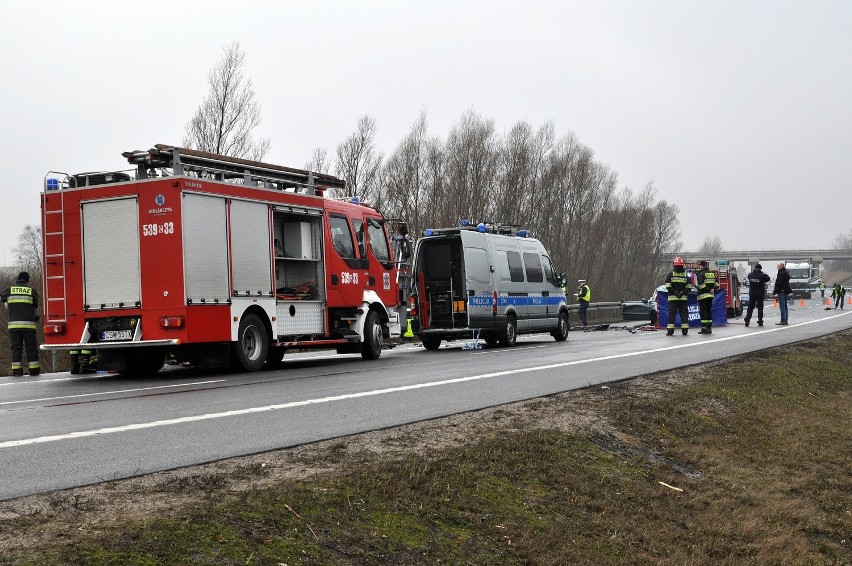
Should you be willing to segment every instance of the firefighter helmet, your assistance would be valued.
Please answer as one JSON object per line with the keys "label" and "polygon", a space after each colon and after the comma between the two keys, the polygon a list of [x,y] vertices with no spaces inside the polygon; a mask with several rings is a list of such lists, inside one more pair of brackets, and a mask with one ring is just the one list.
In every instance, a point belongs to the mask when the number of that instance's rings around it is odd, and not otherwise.
{"label": "firefighter helmet", "polygon": [[672,265],[675,266],[684,266],[684,262],[682,258],[678,256],[679,257],[674,258]]}

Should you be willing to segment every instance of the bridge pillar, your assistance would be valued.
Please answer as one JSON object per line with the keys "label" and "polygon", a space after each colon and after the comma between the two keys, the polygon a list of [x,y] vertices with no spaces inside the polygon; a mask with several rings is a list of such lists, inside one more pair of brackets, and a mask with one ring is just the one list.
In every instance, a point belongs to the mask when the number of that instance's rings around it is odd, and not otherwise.
{"label": "bridge pillar", "polygon": [[756,264],[760,263],[760,260],[757,258],[751,258],[751,257],[747,260],[749,265],[750,271],[754,269]]}

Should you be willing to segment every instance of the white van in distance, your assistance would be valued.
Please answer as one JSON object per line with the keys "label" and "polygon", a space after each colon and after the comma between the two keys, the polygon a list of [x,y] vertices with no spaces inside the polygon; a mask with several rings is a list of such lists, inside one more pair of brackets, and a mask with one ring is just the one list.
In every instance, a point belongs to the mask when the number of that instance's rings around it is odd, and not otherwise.
{"label": "white van in distance", "polygon": [[456,228],[429,230],[417,242],[413,269],[414,285],[412,308],[412,329],[427,350],[436,350],[442,341],[481,336],[488,345],[512,346],[518,334],[549,331],[557,341],[566,341],[569,329],[568,309],[563,287],[566,277],[555,273],[548,253],[541,242],[515,227],[487,225],[470,226],[463,221],[461,226]]}

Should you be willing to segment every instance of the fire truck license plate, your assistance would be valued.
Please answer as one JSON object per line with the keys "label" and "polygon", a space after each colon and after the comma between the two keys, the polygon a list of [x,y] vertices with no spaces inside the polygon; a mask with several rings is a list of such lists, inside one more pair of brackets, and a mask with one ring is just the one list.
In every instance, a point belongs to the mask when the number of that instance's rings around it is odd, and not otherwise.
{"label": "fire truck license plate", "polygon": [[127,340],[132,339],[132,330],[107,330],[102,332],[102,340],[106,341]]}

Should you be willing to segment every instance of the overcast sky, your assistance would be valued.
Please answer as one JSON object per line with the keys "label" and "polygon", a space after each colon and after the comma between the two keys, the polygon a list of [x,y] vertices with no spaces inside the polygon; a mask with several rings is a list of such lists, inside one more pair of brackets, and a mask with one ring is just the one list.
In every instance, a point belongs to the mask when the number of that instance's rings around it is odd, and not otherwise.
{"label": "overcast sky", "polygon": [[660,198],[679,205],[684,245],[694,251],[708,235],[718,235],[726,249],[829,248],[835,236],[852,230],[852,1],[833,1],[521,1],[279,1],[130,3],[79,1],[0,2],[0,176],[0,262],[12,264],[11,250],[23,225],[39,223],[39,194],[49,169],[70,173],[125,168],[121,151],[182,142],[185,125],[208,90],[205,76],[221,57],[223,45],[239,40],[247,55],[247,69],[262,107],[263,122],[256,134],[273,142],[266,161],[301,168],[318,146],[332,153],[365,113],[377,120],[379,150],[389,155],[425,108],[431,134],[443,138],[468,108],[493,121],[501,134],[521,119],[536,127],[553,120],[558,137],[571,132],[619,175],[619,185],[636,191],[653,181]]}

